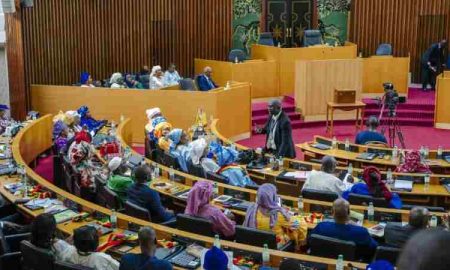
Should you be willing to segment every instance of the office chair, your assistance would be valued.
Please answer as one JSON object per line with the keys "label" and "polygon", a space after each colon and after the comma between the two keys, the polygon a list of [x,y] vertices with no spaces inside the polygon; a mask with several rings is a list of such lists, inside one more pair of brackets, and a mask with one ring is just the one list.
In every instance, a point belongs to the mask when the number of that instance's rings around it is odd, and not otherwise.
{"label": "office chair", "polygon": [[120,211],[122,208],[121,203],[119,197],[116,192],[105,186],[100,190],[101,194],[101,195],[105,200],[105,206],[110,209],[114,209],[118,211]]}
{"label": "office chair", "polygon": [[39,248],[35,246],[28,241],[21,241],[20,247],[23,259],[22,260],[22,269],[27,270],[42,270],[40,269],[53,270],[54,268],[54,257],[50,250]]}
{"label": "office chair", "polygon": [[306,30],[304,31],[303,46],[306,47],[322,44],[322,36],[320,31],[318,30]]}
{"label": "office chair", "polygon": [[204,171],[202,166],[199,164],[200,165],[195,165],[191,162],[189,162],[188,165],[188,170],[189,174],[202,178],[205,178],[206,175]]}
{"label": "office chair", "polygon": [[395,265],[398,257],[401,251],[401,249],[399,248],[383,246],[378,246],[376,249],[376,251],[374,257],[374,261],[379,260],[385,260]]}
{"label": "office chair", "polygon": [[11,253],[7,253],[0,255],[0,269],[10,269],[21,270],[21,265],[22,253],[20,252],[13,252]]}
{"label": "office chair", "polygon": [[376,51],[376,55],[379,56],[387,56],[392,55],[392,45],[387,43],[384,43],[379,45]]}
{"label": "office chair", "polygon": [[258,43],[260,45],[270,46],[274,46],[274,42],[273,37],[271,32],[263,32],[262,34],[261,32]]}
{"label": "office chair", "polygon": [[195,83],[192,79],[188,78],[184,78],[186,79],[182,79],[179,81],[179,85],[181,90],[190,91],[195,91],[197,90],[195,84]]}
{"label": "office chair", "polygon": [[237,57],[238,61],[238,62],[242,62],[246,60],[247,57],[246,56],[245,52],[240,49],[234,49],[230,51],[228,55],[228,61],[234,63],[236,60]]}
{"label": "office chair", "polygon": [[3,236],[1,237],[4,237],[4,242],[6,245],[2,247],[4,253],[20,252],[20,243],[24,240],[30,240],[31,238],[31,233],[20,233],[22,234],[18,234]]}
{"label": "office chair", "polygon": [[337,193],[329,191],[323,191],[312,189],[305,188],[302,190],[302,194],[303,198],[308,199],[322,201],[330,202],[334,202],[339,196]]}
{"label": "office chair", "polygon": [[351,261],[355,259],[356,250],[356,246],[354,242],[349,241],[345,241],[333,238],[315,234],[310,235],[310,255],[321,257],[332,258],[336,258],[340,255],[343,255],[345,259]]}
{"label": "office chair", "polygon": [[196,217],[184,214],[178,214],[177,217],[176,225],[177,229],[189,232],[196,234],[213,237],[216,233],[213,232],[212,227],[212,222],[206,219],[198,217]]}
{"label": "office chair", "polygon": [[131,201],[126,201],[124,206],[126,214],[146,221],[151,221],[151,217],[150,212],[146,209],[142,207],[130,202]]}
{"label": "office chair", "polygon": [[[252,228],[245,227],[240,225],[236,225],[235,230],[235,238],[236,242],[250,245],[254,246],[263,247],[266,243],[269,249],[277,250],[276,234],[270,231],[264,231]],[[291,240],[278,250],[285,251],[291,251],[294,245],[292,241]]]}
{"label": "office chair", "polygon": [[364,205],[368,206],[371,201],[375,207],[378,207],[389,208],[389,202],[384,198],[377,198],[372,196],[366,195],[361,195],[353,193],[349,193],[349,200],[350,204],[357,205]]}
{"label": "office chair", "polygon": [[54,270],[94,270],[94,268],[84,266],[60,261],[56,261],[54,265]]}
{"label": "office chair", "polygon": [[228,183],[228,179],[225,177],[219,174],[217,174],[213,172],[206,172],[206,178],[213,181],[221,183],[226,184]]}

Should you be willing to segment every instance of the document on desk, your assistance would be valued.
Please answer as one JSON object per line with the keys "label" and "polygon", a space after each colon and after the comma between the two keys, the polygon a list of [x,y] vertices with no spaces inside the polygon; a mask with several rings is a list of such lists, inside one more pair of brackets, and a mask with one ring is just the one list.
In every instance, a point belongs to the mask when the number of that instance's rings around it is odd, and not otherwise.
{"label": "document on desk", "polygon": [[309,171],[296,171],[294,172],[286,172],[284,175],[284,177],[299,179],[305,179],[309,176],[311,172]]}
{"label": "document on desk", "polygon": [[408,192],[412,191],[413,185],[413,181],[403,180],[395,180],[394,186],[393,190],[410,191]]}

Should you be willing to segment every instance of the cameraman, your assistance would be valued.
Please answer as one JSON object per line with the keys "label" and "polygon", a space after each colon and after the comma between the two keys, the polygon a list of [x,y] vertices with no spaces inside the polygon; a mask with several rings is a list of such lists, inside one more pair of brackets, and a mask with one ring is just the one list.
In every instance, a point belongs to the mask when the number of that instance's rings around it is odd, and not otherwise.
{"label": "cameraman", "polygon": [[422,72],[422,90],[427,91],[428,84],[431,84],[432,89],[435,89],[436,82],[436,78],[446,66],[447,54],[448,54],[447,47],[447,40],[443,38],[440,42],[432,44],[424,53],[421,60]]}
{"label": "cameraman", "polygon": [[371,142],[378,142],[387,143],[385,136],[378,132],[377,131],[379,124],[378,118],[374,116],[370,116],[366,123],[367,130],[359,132],[356,137],[355,139],[355,143],[364,145]]}

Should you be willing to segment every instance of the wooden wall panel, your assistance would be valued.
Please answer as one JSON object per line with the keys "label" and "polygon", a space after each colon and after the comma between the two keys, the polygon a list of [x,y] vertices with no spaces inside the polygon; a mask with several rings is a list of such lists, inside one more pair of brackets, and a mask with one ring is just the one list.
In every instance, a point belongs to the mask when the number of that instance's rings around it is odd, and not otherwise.
{"label": "wooden wall panel", "polygon": [[126,72],[139,71],[142,65],[161,64],[165,69],[171,61],[178,65],[181,76],[194,76],[194,57],[221,60],[225,60],[231,45],[231,36],[232,0],[110,0],[106,1],[90,0],[63,1],[59,0],[40,0],[34,2],[34,8],[23,10],[23,24],[27,77],[27,84],[69,84],[77,81],[80,71],[87,70],[97,79],[107,79],[113,72],[120,71]]}
{"label": "wooden wall panel", "polygon": [[357,44],[359,49],[366,56],[374,54],[377,48],[380,43],[392,43],[395,56],[411,56],[411,72],[413,72],[413,82],[420,82],[420,58],[422,53],[430,44],[435,42],[444,37],[450,38],[450,0],[352,0],[351,20],[349,31],[349,40]]}

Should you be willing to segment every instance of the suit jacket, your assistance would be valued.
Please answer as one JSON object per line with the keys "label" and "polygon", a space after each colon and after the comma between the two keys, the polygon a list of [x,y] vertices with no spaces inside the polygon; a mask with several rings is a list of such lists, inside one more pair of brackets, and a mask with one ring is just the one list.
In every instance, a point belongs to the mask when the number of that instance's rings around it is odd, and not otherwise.
{"label": "suit jacket", "polygon": [[[205,75],[202,74],[197,77],[197,84],[200,91],[208,91],[215,88],[218,88],[218,85],[211,79],[213,78],[209,78],[209,80],[211,83],[208,82],[208,80]],[[212,87],[212,86],[210,85],[212,84],[215,87]]]}
{"label": "suit jacket", "polygon": [[418,231],[417,229],[413,227],[408,224],[404,226],[402,226],[402,224],[398,222],[390,222],[386,225],[384,233],[385,243],[389,245],[389,246],[398,247],[402,247],[409,239],[414,233]]}
{"label": "suit jacket", "polygon": [[[288,158],[295,158],[296,154],[294,145],[292,137],[292,129],[290,121],[287,115],[283,111],[278,119],[277,124],[275,129],[274,140],[276,147],[276,155]],[[265,147],[266,147],[270,132],[271,121],[273,121],[271,115],[265,126],[262,132],[266,134],[266,142]]]}

